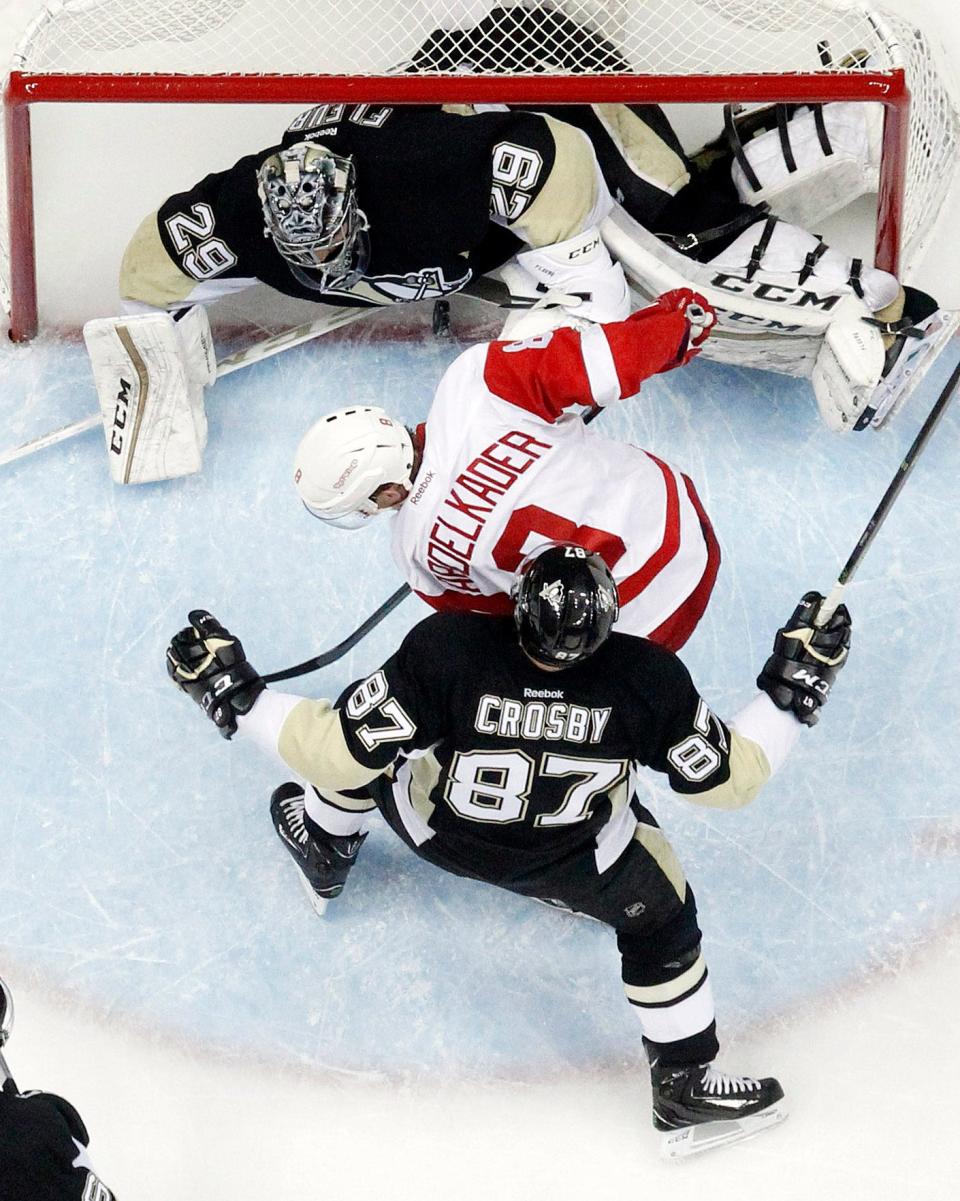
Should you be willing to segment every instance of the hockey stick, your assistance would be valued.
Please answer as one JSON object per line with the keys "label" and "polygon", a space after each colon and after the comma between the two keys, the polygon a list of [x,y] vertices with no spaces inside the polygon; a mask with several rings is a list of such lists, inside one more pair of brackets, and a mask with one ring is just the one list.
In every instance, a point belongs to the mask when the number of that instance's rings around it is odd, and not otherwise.
{"label": "hockey stick", "polygon": [[6,1091],[17,1091],[16,1085],[2,1053],[2,1049],[9,1038],[13,1024],[14,1013],[12,996],[4,980],[0,977],[0,1086]]}
{"label": "hockey stick", "polygon": [[[338,308],[315,320],[256,341],[247,347],[224,358],[217,363],[217,379],[323,335],[368,315],[372,310],[368,308]],[[0,454],[0,467],[99,426],[103,419],[101,414],[97,413],[41,436]]]}
{"label": "hockey stick", "polygon": [[821,606],[815,620],[817,626],[822,627],[828,622],[841,602],[843,593],[901,491],[916,461],[935,429],[960,383],[960,362],[958,362],[898,469],[846,563],[841,571],[833,588]]}
{"label": "hockey stick", "polygon": [[[412,591],[409,585],[403,584],[348,637],[329,650],[299,664],[262,677],[265,683],[271,683],[297,677],[320,669],[340,659],[388,616]],[[584,424],[589,424],[603,411],[602,406],[593,405],[583,418]]]}
{"label": "hockey stick", "polygon": [[346,654],[372,630],[384,620],[388,614],[402,602],[412,591],[408,584],[403,584],[372,614],[350,635],[331,649],[297,665],[262,677],[265,683],[272,683],[304,675],[326,666],[340,659]]}

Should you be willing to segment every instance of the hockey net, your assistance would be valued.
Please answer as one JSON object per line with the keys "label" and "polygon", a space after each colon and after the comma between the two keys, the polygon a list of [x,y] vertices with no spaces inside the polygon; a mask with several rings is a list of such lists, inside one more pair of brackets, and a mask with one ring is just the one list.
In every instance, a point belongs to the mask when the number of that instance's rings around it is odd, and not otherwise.
{"label": "hockey net", "polygon": [[[848,0],[669,0],[461,0],[295,0],[67,0],[45,6],[21,39],[5,87],[7,227],[0,231],[0,275],[14,339],[30,338],[36,329],[34,208],[31,169],[31,107],[49,104],[312,104],[320,101],[556,103],[613,100],[686,104],[855,99],[884,103],[887,109],[878,221],[877,263],[906,271],[923,249],[957,169],[960,113],[934,46],[903,18]],[[495,71],[465,73],[450,69],[444,37],[479,25],[514,27],[519,18],[528,24],[540,48],[535,63],[505,35]],[[155,158],[148,125],[139,142],[143,158]]]}

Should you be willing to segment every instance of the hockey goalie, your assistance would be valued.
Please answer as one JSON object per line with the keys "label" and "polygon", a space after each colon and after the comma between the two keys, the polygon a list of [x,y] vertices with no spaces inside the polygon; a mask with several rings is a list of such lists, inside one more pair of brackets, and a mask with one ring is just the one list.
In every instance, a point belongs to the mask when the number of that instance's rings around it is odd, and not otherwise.
{"label": "hockey goalie", "polygon": [[[806,232],[865,192],[877,190],[882,113],[878,105],[834,103],[823,105],[780,105],[741,114],[726,106],[723,135],[688,157],[662,110],[654,105],[556,106],[537,110],[581,129],[588,136],[614,205],[600,227],[607,248],[625,269],[636,307],[680,286],[693,288],[713,306],[719,320],[704,357],[811,378],[821,415],[832,431],[861,430],[882,425],[905,400],[956,327],[955,317],[940,311],[935,299]],[[549,70],[542,47],[550,45],[550,61],[556,64],[558,47],[583,44],[584,31],[548,3],[535,8],[498,8],[470,30],[437,31],[409,65],[411,70]],[[623,72],[631,68],[613,45],[588,32],[593,69]],[[846,66],[869,66],[865,53],[852,46]],[[559,66],[576,72],[572,58]]]}
{"label": "hockey goalie", "polygon": [[[664,292],[690,286],[711,304],[720,317],[707,357],[810,377],[823,418],[836,431],[880,425],[906,397],[953,327],[932,298],[826,244],[803,228],[874,182],[873,135],[865,106],[845,104],[762,112],[741,123],[728,114],[726,138],[690,159],[661,111],[653,106],[568,106],[530,111],[321,103],[294,119],[279,145],[260,151],[172,196],[144,220],[127,249],[120,273],[125,316],[88,322],[85,332],[103,415],[113,479],[142,483],[199,470],[206,433],[202,394],[217,375],[205,305],[257,283],[324,305],[378,307],[482,290],[512,307],[502,337],[523,338],[563,324],[619,320]],[[437,32],[402,69],[430,70],[575,69],[569,61],[542,61],[544,44],[588,44],[592,61],[611,70],[629,69],[613,45],[547,5],[496,9],[472,29]]]}

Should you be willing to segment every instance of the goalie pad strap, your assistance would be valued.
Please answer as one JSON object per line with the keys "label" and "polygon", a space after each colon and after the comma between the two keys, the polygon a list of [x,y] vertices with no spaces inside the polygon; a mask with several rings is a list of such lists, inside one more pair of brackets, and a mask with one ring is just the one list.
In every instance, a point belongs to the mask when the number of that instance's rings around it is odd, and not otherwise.
{"label": "goalie pad strap", "polygon": [[769,247],[773,234],[779,219],[773,216],[768,216],[765,222],[759,238],[751,252],[745,275],[746,281],[752,281],[761,267],[765,255]]}
{"label": "goalie pad strap", "polygon": [[863,260],[855,257],[851,259],[851,264],[849,280],[850,285],[858,298],[864,299],[864,291],[861,279],[863,266]]}
{"label": "goalie pad strap", "polygon": [[826,253],[828,248],[822,238],[816,247],[806,255],[803,266],[798,277],[798,283],[802,285],[808,280],[813,273],[820,258]]}
{"label": "goalie pad strap", "polygon": [[875,327],[884,335],[903,335],[904,337],[921,338],[925,336],[924,331],[915,326],[912,319],[908,317],[903,317],[897,321],[885,321],[874,318],[863,318],[867,323]]}
{"label": "goalie pad strap", "polygon": [[833,147],[827,129],[822,105],[815,105],[810,107],[812,107],[816,132],[824,157],[831,157],[834,153]]}
{"label": "goalie pad strap", "polygon": [[731,220],[719,226],[695,233],[691,232],[683,235],[674,235],[667,233],[656,233],[658,238],[683,253],[687,253],[699,246],[728,235],[737,233],[755,223],[762,214],[768,211],[769,205],[763,204],[749,208]]}
{"label": "goalie pad strap", "polygon": [[762,191],[762,185],[748,158],[745,153],[734,118],[733,105],[724,105],[724,129],[732,154],[739,165],[747,182],[754,192]]}
{"label": "goalie pad strap", "polygon": [[798,168],[791,146],[788,124],[788,114],[784,105],[776,105],[776,120],[783,159],[789,174],[794,174]]}

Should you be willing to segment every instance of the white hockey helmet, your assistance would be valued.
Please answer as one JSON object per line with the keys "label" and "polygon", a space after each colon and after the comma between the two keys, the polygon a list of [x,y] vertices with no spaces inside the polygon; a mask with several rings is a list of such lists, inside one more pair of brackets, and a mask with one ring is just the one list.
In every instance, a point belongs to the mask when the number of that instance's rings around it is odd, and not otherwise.
{"label": "white hockey helmet", "polygon": [[316,517],[343,528],[358,528],[381,511],[372,497],[377,489],[392,482],[410,489],[414,462],[414,449],[410,435],[404,426],[391,418],[380,407],[355,405],[336,410],[315,423],[300,442],[295,457],[295,483],[305,507]]}

